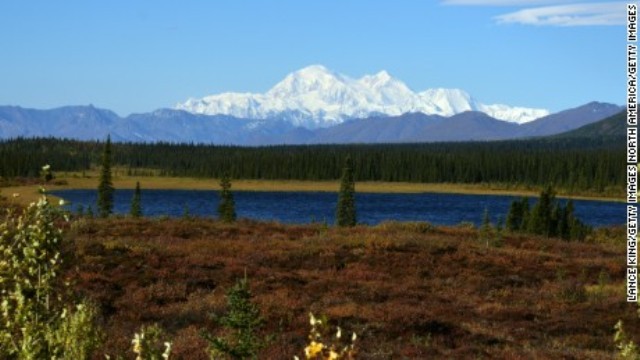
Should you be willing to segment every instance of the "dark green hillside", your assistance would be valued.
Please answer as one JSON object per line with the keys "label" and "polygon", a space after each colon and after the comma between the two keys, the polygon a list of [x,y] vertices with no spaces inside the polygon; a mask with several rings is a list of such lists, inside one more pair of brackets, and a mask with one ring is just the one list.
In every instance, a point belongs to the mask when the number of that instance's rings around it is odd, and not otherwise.
{"label": "dark green hillside", "polygon": [[[593,139],[586,142],[579,138],[543,139],[484,142],[356,145],[322,145],[250,147],[157,143],[151,144],[113,143],[113,158],[114,166],[127,168],[130,175],[143,176],[151,169],[163,176],[218,178],[227,171],[233,179],[266,179],[333,180],[340,178],[343,161],[348,155],[353,159],[355,181],[423,182],[428,183],[514,184],[520,187],[543,187],[550,184],[568,194],[574,191],[616,196],[622,194],[625,182],[624,143]],[[0,142],[0,177],[37,177],[42,164],[50,164],[57,171],[82,171],[98,166],[103,144],[96,142],[86,142],[40,138],[36,139],[19,139]]]}
{"label": "dark green hillside", "polygon": [[594,123],[554,136],[554,138],[578,138],[609,139],[623,143],[626,135],[626,111],[622,111],[622,112]]}

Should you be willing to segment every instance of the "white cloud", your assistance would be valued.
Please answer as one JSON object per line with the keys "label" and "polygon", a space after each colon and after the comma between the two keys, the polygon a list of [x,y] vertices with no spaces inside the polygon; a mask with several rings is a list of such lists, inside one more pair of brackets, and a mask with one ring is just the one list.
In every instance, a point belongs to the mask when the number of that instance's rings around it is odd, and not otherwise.
{"label": "white cloud", "polygon": [[622,25],[626,24],[626,2],[607,2],[605,3],[585,3],[551,6],[525,9],[495,17],[495,20],[499,23],[516,23],[529,25],[548,26],[582,26],[605,25]]}

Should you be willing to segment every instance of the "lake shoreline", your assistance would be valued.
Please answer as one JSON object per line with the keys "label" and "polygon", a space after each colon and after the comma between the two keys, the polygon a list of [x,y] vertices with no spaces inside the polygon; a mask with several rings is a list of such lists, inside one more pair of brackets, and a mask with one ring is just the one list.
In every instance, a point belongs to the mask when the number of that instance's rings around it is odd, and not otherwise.
{"label": "lake shoreline", "polygon": [[[538,196],[540,189],[525,189],[515,186],[514,187],[484,184],[425,183],[389,182],[356,182],[356,191],[362,193],[423,193],[477,195],[496,195],[521,196],[534,198]],[[219,190],[219,179],[167,177],[154,176],[140,177],[117,175],[112,178],[115,189],[134,189],[138,180],[142,189],[185,190]],[[269,180],[238,179],[232,181],[232,191],[283,192],[337,192],[339,188],[339,181]],[[80,176],[74,173],[70,174],[58,174],[55,182],[67,182],[63,185],[46,184],[45,188],[50,191],[80,189],[93,189],[98,187],[98,176]],[[12,200],[17,203],[25,205],[38,198],[40,185],[26,185],[22,186],[13,186],[0,188],[0,194],[10,199],[13,194],[21,194]],[[572,195],[560,193],[556,197],[563,198],[581,200],[624,202],[624,198],[590,195]]]}
{"label": "lake shoreline", "polygon": [[[482,223],[483,210],[487,211],[496,223],[508,213],[511,202],[519,198],[506,195],[490,195],[435,193],[405,193],[357,192],[357,203],[358,221],[364,224],[373,225],[389,220],[404,222],[423,221],[437,225],[453,225],[468,221],[479,227]],[[241,191],[235,190],[234,195],[236,213],[241,217],[263,221],[274,221],[290,224],[299,224],[313,222],[318,220],[334,223],[338,193],[325,191]],[[200,216],[211,216],[216,214],[216,207],[219,201],[217,189],[194,190],[154,189],[142,190],[142,207],[145,216],[182,217],[186,214]],[[576,216],[593,226],[620,225],[625,220],[620,215],[625,204],[619,203],[582,200],[575,200]],[[95,208],[97,193],[94,188],[86,189],[52,190],[52,194],[63,198],[70,204],[68,210]],[[121,188],[113,195],[114,214],[126,215],[130,213],[133,190]]]}

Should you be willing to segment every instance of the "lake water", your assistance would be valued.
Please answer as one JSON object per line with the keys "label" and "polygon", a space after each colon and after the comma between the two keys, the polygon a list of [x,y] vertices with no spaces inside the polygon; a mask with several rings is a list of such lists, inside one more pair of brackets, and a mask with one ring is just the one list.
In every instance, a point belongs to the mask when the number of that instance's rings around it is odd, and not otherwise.
{"label": "lake water", "polygon": [[[494,223],[500,215],[503,221],[511,203],[516,197],[509,196],[445,194],[423,193],[418,194],[356,193],[357,218],[359,223],[376,224],[386,220],[409,221],[424,221],[441,225],[451,225],[463,222],[471,222],[477,225],[481,223],[484,211],[487,207]],[[334,223],[337,193],[319,192],[269,192],[233,191],[238,218],[246,218],[269,221],[273,220],[285,223],[300,223],[321,222]],[[182,217],[186,208],[191,216],[216,217],[219,196],[217,191],[187,190],[142,190],[142,205],[144,216],[159,216]],[[593,226],[625,224],[626,204],[614,202],[575,200],[575,212],[580,219]],[[97,191],[93,190],[62,190],[51,193],[70,202],[67,209],[76,210],[80,204],[86,209],[90,206],[96,212]],[[114,213],[119,214],[128,214],[134,190],[116,190],[114,200]],[[530,199],[530,204],[534,204],[534,199]]]}

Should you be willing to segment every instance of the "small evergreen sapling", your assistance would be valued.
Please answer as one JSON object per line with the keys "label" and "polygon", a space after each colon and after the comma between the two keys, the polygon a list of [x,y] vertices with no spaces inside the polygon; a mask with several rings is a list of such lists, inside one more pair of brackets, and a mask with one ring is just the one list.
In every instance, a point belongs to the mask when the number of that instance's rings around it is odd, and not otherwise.
{"label": "small evergreen sapling", "polygon": [[548,237],[553,236],[554,229],[552,225],[553,221],[553,212],[555,201],[555,192],[549,185],[545,190],[541,192],[537,203],[536,203],[531,211],[529,220],[527,225],[527,231],[533,234],[543,235]]}
{"label": "small evergreen sapling", "polygon": [[357,221],[355,202],[355,190],[354,173],[352,161],[350,157],[347,157],[345,161],[345,165],[343,169],[336,213],[336,221],[338,226],[345,227],[355,226]]}
{"label": "small evergreen sapling", "polygon": [[218,214],[220,219],[225,222],[234,222],[236,219],[235,204],[232,192],[231,191],[231,183],[229,175],[225,173],[222,177],[220,181],[221,192],[220,193],[220,202],[218,208]]}
{"label": "small evergreen sapling", "polygon": [[131,204],[130,215],[135,218],[138,218],[142,216],[141,195],[140,183],[136,181],[136,187],[133,195]]}
{"label": "small evergreen sapling", "polygon": [[514,200],[511,204],[506,220],[506,226],[507,230],[512,231],[517,231],[524,230],[527,226],[526,222],[528,218],[529,212],[529,202],[528,198],[524,197],[520,200]]}
{"label": "small evergreen sapling", "polygon": [[111,143],[110,136],[108,136],[104,148],[102,158],[102,165],[98,190],[97,210],[100,217],[106,218],[113,212],[113,198],[115,190],[112,183],[111,166]]}
{"label": "small evergreen sapling", "polygon": [[222,356],[226,356],[235,359],[257,359],[258,352],[264,347],[265,341],[257,334],[264,322],[261,316],[258,306],[252,302],[253,296],[249,288],[246,276],[242,279],[238,280],[234,286],[227,292],[227,312],[217,320],[227,331],[226,337],[213,337],[207,333],[203,333],[203,337],[209,342],[210,359],[217,359]]}

